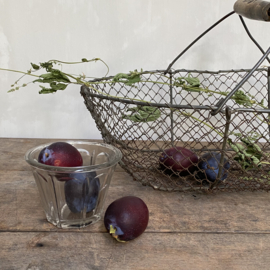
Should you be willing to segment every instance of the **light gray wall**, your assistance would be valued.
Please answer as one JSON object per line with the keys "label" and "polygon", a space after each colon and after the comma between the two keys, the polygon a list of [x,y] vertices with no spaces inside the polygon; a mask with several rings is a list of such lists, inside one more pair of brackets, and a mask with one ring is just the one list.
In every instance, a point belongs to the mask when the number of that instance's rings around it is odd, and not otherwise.
{"label": "light gray wall", "polygon": [[[84,57],[89,59],[99,57],[103,59],[110,67],[110,75],[142,68],[146,70],[165,69],[168,65],[186,46],[211,25],[233,9],[234,0],[135,0],[32,0],[0,0],[0,67],[25,71],[30,68],[30,62],[38,63],[53,59],[57,59],[65,61],[77,61]],[[64,91],[55,94],[43,95],[38,94],[39,86],[33,84],[14,93],[7,93],[11,85],[20,75],[0,70],[0,137],[57,138],[76,138],[95,139],[100,138],[100,134],[84,104],[79,92],[79,87],[71,86]],[[174,68],[185,68],[213,70],[247,68],[251,68],[259,58],[261,54],[247,36],[237,15],[233,15],[205,37],[197,44],[176,64]],[[265,50],[270,46],[270,23],[246,20],[251,32]],[[89,76],[98,77],[105,75],[106,69],[101,63],[91,63],[82,65],[69,67],[65,70],[78,74],[83,72]]]}

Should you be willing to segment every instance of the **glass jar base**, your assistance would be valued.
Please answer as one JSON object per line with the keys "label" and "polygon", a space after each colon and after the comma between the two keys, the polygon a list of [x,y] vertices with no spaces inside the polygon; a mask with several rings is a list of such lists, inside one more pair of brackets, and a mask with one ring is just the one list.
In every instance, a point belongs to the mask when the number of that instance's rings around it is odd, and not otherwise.
{"label": "glass jar base", "polygon": [[97,215],[95,215],[90,218],[83,219],[70,221],[71,220],[53,220],[47,217],[48,222],[52,224],[58,228],[64,229],[77,228],[83,228],[88,226],[97,222],[101,219],[101,216]]}

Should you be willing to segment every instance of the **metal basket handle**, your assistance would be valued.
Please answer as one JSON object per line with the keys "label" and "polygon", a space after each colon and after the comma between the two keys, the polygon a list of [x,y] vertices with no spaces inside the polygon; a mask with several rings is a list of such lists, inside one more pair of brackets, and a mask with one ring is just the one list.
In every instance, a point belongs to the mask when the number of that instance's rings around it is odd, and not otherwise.
{"label": "metal basket handle", "polygon": [[237,0],[234,5],[234,11],[238,14],[244,17],[251,19],[262,21],[270,21],[270,2],[266,1],[258,0]]}
{"label": "metal basket handle", "polygon": [[237,0],[234,5],[234,11],[230,12],[210,27],[197,38],[180,53],[170,64],[164,73],[167,74],[171,69],[175,62],[189,49],[200,39],[211,30],[222,22],[230,16],[235,13],[239,14],[242,23],[247,33],[251,39],[260,50],[263,54],[262,58],[258,62],[245,76],[228,95],[224,98],[220,99],[216,106],[217,108],[210,113],[213,115],[215,115],[221,111],[221,110],[227,102],[240,88],[251,76],[253,73],[261,64],[266,58],[270,64],[270,59],[267,57],[270,52],[270,48],[265,52],[251,35],[242,17],[243,16],[251,19],[263,21],[270,21],[270,2],[259,0]]}
{"label": "metal basket handle", "polygon": [[213,110],[211,113],[211,115],[215,115],[221,111],[221,110],[228,101],[243,85],[252,75],[254,71],[258,68],[267,57],[269,55],[270,51],[270,46],[269,48],[264,54],[261,58],[256,64],[244,77],[236,86],[226,97],[227,98],[221,98],[217,104],[216,105],[217,109]]}
{"label": "metal basket handle", "polygon": [[191,43],[171,62],[167,68],[164,73],[167,74],[171,69],[175,62],[184,54],[199,40],[215,27],[221,23],[223,21],[230,16],[236,12],[234,10],[223,17],[210,27],[205,31]]}
{"label": "metal basket handle", "polygon": [[263,21],[270,21],[270,2],[259,0],[237,0],[234,5],[234,9],[235,13],[239,14],[241,20],[248,34],[253,41],[261,51],[263,54],[262,58],[255,65],[244,77],[226,97],[219,100],[219,101],[216,105],[217,109],[213,110],[210,114],[215,115],[221,111],[221,110],[232,96],[236,93],[251,76],[256,69],[260,66],[266,58],[270,64],[268,56],[270,52],[270,47],[265,53],[263,50],[251,35],[248,30],[246,26],[242,17],[243,16],[251,19]]}
{"label": "metal basket handle", "polygon": [[234,10],[223,17],[205,31],[191,43],[171,62],[167,68],[164,73],[167,74],[170,70],[176,61],[199,40],[211,30],[214,28],[227,18],[235,13],[236,13],[241,16],[246,17],[250,19],[265,21],[270,21],[270,2],[266,1],[258,0],[237,0],[234,5]]}

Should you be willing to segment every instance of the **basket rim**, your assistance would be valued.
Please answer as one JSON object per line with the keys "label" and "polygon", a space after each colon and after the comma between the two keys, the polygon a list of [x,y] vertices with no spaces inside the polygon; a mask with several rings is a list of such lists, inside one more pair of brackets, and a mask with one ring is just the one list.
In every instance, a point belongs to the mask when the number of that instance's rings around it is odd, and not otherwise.
{"label": "basket rim", "polygon": [[[175,70],[173,69],[167,72],[171,75],[173,75],[180,72],[187,72],[200,73],[213,74],[228,73],[232,72],[237,73],[244,72],[248,72],[252,70],[252,68],[234,69],[230,69],[212,70],[191,69],[186,69],[182,68],[184,69],[177,69]],[[114,78],[114,77],[118,74],[104,77],[98,77],[91,80],[88,80],[88,82],[99,82],[105,80],[110,80]],[[164,73],[167,71],[163,69],[158,69],[156,70],[149,70],[140,72],[140,74],[145,75],[143,74],[160,73]],[[270,66],[268,67],[264,66],[266,67],[261,67],[256,69],[256,71],[268,71],[268,68],[270,68]],[[122,73],[127,75],[130,73],[126,73],[124,72]]]}
{"label": "basket rim", "polygon": [[[186,109],[199,110],[206,110],[210,111],[215,110],[219,107],[218,106],[204,105],[206,106],[200,105],[181,105],[166,103],[161,103],[143,102],[129,99],[113,97],[99,94],[92,92],[91,91],[87,86],[83,85],[81,88],[81,94],[84,98],[87,103],[87,97],[90,97],[102,99],[109,100],[121,103],[128,104],[143,106],[149,106],[159,108],[165,108],[179,110],[179,109],[183,109],[188,110]],[[270,109],[266,109],[246,108],[231,108],[232,113],[240,112],[259,113],[270,113]],[[224,109],[219,112],[224,113],[226,113]]]}
{"label": "basket rim", "polygon": [[[81,94],[86,101],[88,97],[92,97],[102,99],[109,100],[122,103],[143,106],[148,106],[160,108],[177,109],[182,109],[203,110],[214,111],[218,109],[218,105],[193,105],[189,104],[185,105],[172,104],[168,103],[161,103],[147,102],[139,101],[135,99],[122,97],[116,97],[108,95],[98,94],[85,85],[81,85]],[[208,70],[186,69],[179,69],[175,70],[170,70],[168,73],[171,75],[182,72],[191,73],[199,73],[214,74],[229,73],[231,72],[236,73],[245,72],[249,72],[253,69],[232,69],[212,71]],[[231,108],[232,113],[237,112],[270,113],[270,109],[242,108]],[[89,82],[99,82],[105,80],[104,84],[109,83],[114,76],[107,76],[109,77],[96,78],[92,80],[89,80]],[[145,71],[141,72],[142,76],[144,74],[159,73],[163,73],[167,70],[154,70],[150,71]],[[261,67],[256,69],[255,71],[262,71],[269,72],[270,67]],[[221,113],[225,114],[225,109],[221,109]],[[122,74],[128,74],[127,72]]]}

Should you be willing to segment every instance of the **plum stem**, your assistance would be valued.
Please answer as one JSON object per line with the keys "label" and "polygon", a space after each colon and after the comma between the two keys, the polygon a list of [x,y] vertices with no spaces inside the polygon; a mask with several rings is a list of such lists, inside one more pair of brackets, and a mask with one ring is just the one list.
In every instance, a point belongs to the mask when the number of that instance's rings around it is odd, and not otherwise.
{"label": "plum stem", "polygon": [[112,226],[114,225],[110,225],[110,228],[109,233],[111,234],[115,234],[116,230],[117,229]]}
{"label": "plum stem", "polygon": [[127,242],[119,239],[117,233],[116,235],[116,231],[117,229],[113,227],[114,226],[110,224],[110,228],[109,232],[112,236],[114,238],[119,242],[123,243]]}

